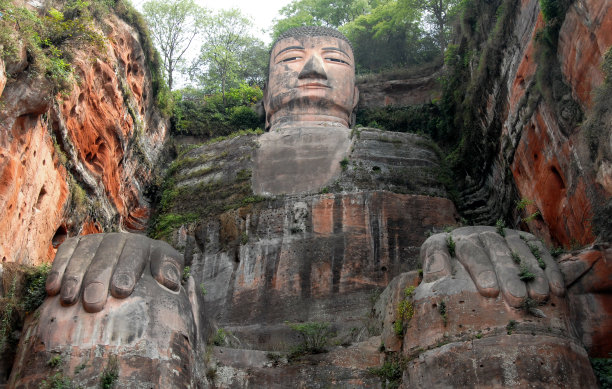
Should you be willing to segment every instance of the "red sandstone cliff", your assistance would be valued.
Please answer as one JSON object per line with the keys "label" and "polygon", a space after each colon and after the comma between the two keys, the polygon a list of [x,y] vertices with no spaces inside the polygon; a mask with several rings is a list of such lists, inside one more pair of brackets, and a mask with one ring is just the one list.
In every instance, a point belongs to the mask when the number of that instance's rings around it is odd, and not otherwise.
{"label": "red sandstone cliff", "polygon": [[[464,204],[462,210],[470,215],[476,223],[491,224],[501,214],[514,214],[516,226],[521,223],[521,218],[540,211],[533,221],[528,221],[529,229],[552,244],[568,247],[594,242],[597,233],[606,235],[606,231],[594,231],[593,218],[605,212],[605,204],[612,195],[610,176],[611,149],[604,145],[609,142],[612,132],[607,118],[596,130],[601,144],[598,158],[593,158],[589,149],[589,134],[584,125],[599,115],[593,108],[595,91],[602,86],[605,77],[602,68],[604,56],[612,44],[612,3],[592,0],[575,0],[569,8],[560,29],[555,60],[544,58],[541,53],[542,46],[538,44],[538,36],[546,25],[537,0],[524,0],[506,22],[512,25],[512,36],[506,37],[497,69],[499,75],[492,82],[483,99],[478,101],[482,115],[479,124],[484,135],[500,134],[495,138],[497,153],[484,172],[484,176],[463,193]],[[515,209],[516,201],[523,198],[534,202],[519,214]],[[560,67],[559,77],[555,79],[548,75],[538,77],[538,72],[550,72]],[[507,175],[510,171],[516,191],[509,187]],[[552,62],[551,68],[545,68],[545,61]]]}
{"label": "red sandstone cliff", "polygon": [[33,264],[52,261],[56,245],[68,235],[83,234],[114,229],[143,230],[148,217],[149,205],[143,194],[166,135],[167,125],[155,106],[149,71],[137,32],[125,22],[114,16],[105,19],[107,41],[102,48],[80,47],[74,55],[74,73],[79,82],[75,82],[67,95],[50,96],[48,83],[41,77],[32,77],[29,72],[25,48],[14,63],[0,63],[0,210],[0,257],[3,261]]}

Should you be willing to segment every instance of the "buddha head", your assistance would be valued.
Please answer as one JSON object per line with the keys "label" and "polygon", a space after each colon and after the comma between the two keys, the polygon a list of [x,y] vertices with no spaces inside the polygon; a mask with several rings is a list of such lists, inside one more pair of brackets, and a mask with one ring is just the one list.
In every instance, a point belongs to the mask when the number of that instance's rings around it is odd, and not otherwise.
{"label": "buddha head", "polygon": [[266,113],[266,128],[277,129],[286,127],[328,125],[349,126],[351,114],[357,104],[359,94],[355,84],[355,65],[353,51],[349,40],[337,30],[331,28],[310,26],[290,29],[281,35],[271,48],[268,82],[264,95],[264,106]]}

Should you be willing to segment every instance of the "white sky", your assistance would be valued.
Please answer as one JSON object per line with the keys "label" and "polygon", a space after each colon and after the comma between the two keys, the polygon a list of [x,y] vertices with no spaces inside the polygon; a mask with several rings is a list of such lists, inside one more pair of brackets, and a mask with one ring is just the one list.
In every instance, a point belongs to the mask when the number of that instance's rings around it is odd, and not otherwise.
{"label": "white sky", "polygon": [[[211,10],[227,9],[236,8],[240,9],[243,14],[253,19],[253,34],[266,43],[271,43],[271,39],[269,34],[273,19],[278,17],[278,11],[284,6],[290,3],[292,0],[213,0],[195,0],[197,4]],[[142,5],[148,0],[132,0],[133,5],[142,13]]]}

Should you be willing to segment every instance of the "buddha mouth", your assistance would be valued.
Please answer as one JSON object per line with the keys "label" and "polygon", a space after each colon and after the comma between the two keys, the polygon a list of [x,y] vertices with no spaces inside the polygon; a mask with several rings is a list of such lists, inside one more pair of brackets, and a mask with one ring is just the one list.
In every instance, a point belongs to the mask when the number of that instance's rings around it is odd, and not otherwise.
{"label": "buddha mouth", "polygon": [[330,88],[330,86],[326,84],[319,82],[310,82],[300,85],[298,85],[298,88],[313,89],[323,89]]}

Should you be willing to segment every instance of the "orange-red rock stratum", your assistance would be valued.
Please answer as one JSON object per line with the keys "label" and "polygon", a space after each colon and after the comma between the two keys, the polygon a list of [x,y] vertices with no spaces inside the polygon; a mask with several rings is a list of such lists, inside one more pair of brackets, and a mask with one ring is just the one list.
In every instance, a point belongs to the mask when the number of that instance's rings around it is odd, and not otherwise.
{"label": "orange-red rock stratum", "polygon": [[150,75],[147,69],[145,56],[134,29],[112,15],[106,20],[108,41],[104,49],[80,48],[74,54],[74,73],[78,79],[67,96],[49,96],[49,87],[43,78],[30,76],[27,71],[27,58],[24,50],[20,59],[10,64],[1,63],[0,73],[7,82],[0,83],[0,97],[3,103],[0,113],[0,125],[3,135],[0,139],[0,242],[0,258],[4,261],[34,264],[52,261],[56,245],[69,235],[101,232],[110,228],[143,230],[149,213],[149,204],[142,193],[151,177],[152,162],[156,160],[166,135],[166,123],[155,107]]}

